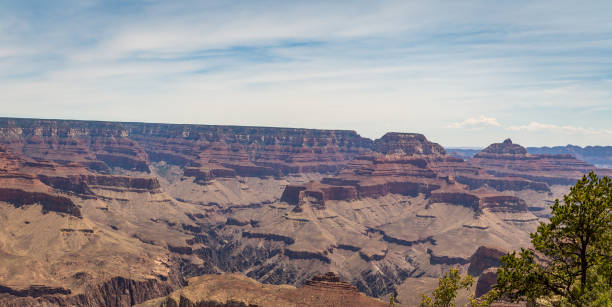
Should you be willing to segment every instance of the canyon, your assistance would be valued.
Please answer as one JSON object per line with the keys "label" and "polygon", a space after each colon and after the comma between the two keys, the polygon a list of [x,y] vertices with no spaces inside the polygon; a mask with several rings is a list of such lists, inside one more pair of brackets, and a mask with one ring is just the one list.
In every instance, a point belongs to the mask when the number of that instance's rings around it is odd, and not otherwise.
{"label": "canyon", "polygon": [[[589,170],[611,177],[612,170],[600,168],[567,154],[533,154],[509,139],[489,146],[467,160],[447,153],[443,147],[420,134],[390,132],[375,141],[362,137],[353,131],[284,128],[0,118],[0,304],[4,306],[75,305],[98,306],[163,306],[186,299],[191,303],[210,300],[220,304],[234,299],[237,306],[298,304],[307,297],[336,293],[324,305],[339,299],[376,307],[393,295],[400,303],[411,306],[437,285],[438,276],[453,266],[477,278],[476,293],[481,294],[491,287],[491,270],[500,254],[529,245],[529,233],[549,217],[551,204]],[[262,292],[270,294],[270,301],[256,301]],[[193,294],[208,291],[208,298]],[[214,284],[225,284],[227,288],[213,288]],[[235,292],[240,287],[254,291]]]}

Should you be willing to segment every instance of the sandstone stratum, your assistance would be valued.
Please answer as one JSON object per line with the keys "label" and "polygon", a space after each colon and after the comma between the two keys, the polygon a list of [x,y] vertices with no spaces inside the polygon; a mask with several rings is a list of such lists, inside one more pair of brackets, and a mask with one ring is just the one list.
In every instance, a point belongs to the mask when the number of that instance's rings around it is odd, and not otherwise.
{"label": "sandstone stratum", "polygon": [[[612,170],[599,169],[570,155],[535,155],[509,140],[489,146],[467,161],[447,154],[443,147],[416,133],[389,133],[376,140],[365,139],[353,131],[280,128],[0,118],[0,306],[128,306],[143,303],[147,306],[160,306],[166,299],[224,303],[232,299],[244,305],[281,306],[305,303],[308,297],[321,297],[320,306],[338,299],[376,307],[392,295],[406,306],[417,305],[421,293],[431,292],[441,274],[453,266],[482,279],[474,290],[480,294],[491,286],[491,270],[500,254],[529,245],[529,233],[549,217],[551,203],[562,196],[583,174],[593,170],[601,175],[612,175]],[[255,302],[264,293],[268,299]],[[240,286],[250,291],[235,292]]]}

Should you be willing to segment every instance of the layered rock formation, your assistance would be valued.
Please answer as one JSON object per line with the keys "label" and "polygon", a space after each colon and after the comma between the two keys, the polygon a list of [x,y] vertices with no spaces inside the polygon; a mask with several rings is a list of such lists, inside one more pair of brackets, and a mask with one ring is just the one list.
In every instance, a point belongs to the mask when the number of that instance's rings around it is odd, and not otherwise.
{"label": "layered rock formation", "polygon": [[474,156],[477,157],[482,157],[492,155],[501,155],[520,156],[524,156],[527,154],[527,150],[523,147],[517,144],[514,144],[511,139],[506,139],[501,143],[495,143],[490,145],[484,149],[479,153]]}
{"label": "layered rock formation", "polygon": [[565,146],[543,147],[528,147],[527,149],[530,154],[545,154],[549,155],[568,154],[573,156],[579,159],[602,168],[612,168],[612,146],[589,146],[583,147],[572,145]]}
{"label": "layered rock formation", "polygon": [[[612,146],[590,146],[582,147],[574,145],[568,145],[564,146],[542,147],[528,147],[526,148],[529,154],[536,155],[570,155],[578,159],[601,168],[612,169]],[[480,151],[479,149],[457,148],[446,148],[448,153],[462,158],[466,160],[470,159]]]}
{"label": "layered rock formation", "polygon": [[575,155],[565,154],[547,154],[554,151],[538,150],[534,149],[530,152],[525,148],[512,142],[509,138],[500,143],[494,143],[476,154],[467,162],[472,166],[486,170],[476,176],[470,175],[458,175],[456,179],[460,182],[468,185],[472,190],[485,185],[500,190],[510,190],[519,191],[527,189],[542,191],[549,191],[551,185],[572,185],[585,174],[592,170],[596,170],[602,175],[608,175],[612,174],[611,170],[602,170],[586,162],[577,159]]}
{"label": "layered rock formation", "polygon": [[444,148],[438,144],[428,141],[424,135],[412,133],[403,133],[391,132],[386,134],[381,138],[374,141],[373,150],[385,154],[397,154],[416,155],[445,154]]}
{"label": "layered rock formation", "polygon": [[312,287],[310,288],[325,290],[330,289],[340,291],[344,291],[348,292],[357,293],[357,288],[349,283],[342,281],[340,277],[336,273],[332,272],[328,272],[324,274],[315,275],[305,283],[304,287]]}
{"label": "layered rock formation", "polygon": [[44,286],[31,286],[25,289],[13,289],[4,286],[0,286],[0,304],[7,307],[16,306],[115,306],[132,306],[146,301],[150,299],[162,296],[167,295],[172,291],[172,287],[166,283],[153,279],[142,281],[136,281],[127,279],[120,277],[116,277],[99,285],[88,287],[84,294],[72,295],[70,290],[62,288],[55,288]]}
{"label": "layered rock formation", "polygon": [[488,269],[492,267],[497,267],[501,264],[499,259],[508,252],[495,248],[491,247],[481,246],[476,251],[470,258],[470,265],[468,269],[468,273],[473,276],[479,276]]}
{"label": "layered rock formation", "polygon": [[44,212],[53,211],[59,213],[65,213],[77,217],[81,217],[81,213],[78,207],[68,198],[58,195],[51,189],[40,181],[35,174],[23,171],[24,165],[32,165],[8,151],[3,147],[0,146],[0,202],[6,202],[11,204],[16,207],[27,205],[39,204]]}
{"label": "layered rock formation", "polygon": [[[316,296],[338,290],[343,298],[359,297],[354,288],[371,296],[388,298],[391,293],[407,304],[415,291],[426,291],[452,265],[481,276],[499,255],[481,245],[510,250],[529,244],[529,234],[546,215],[549,203],[561,196],[581,173],[594,167],[567,156],[534,156],[510,141],[493,145],[469,161],[447,155],[442,147],[419,134],[389,133],[374,142],[350,131],[249,127],[13,119],[0,119],[0,284],[5,288],[2,304],[29,305],[44,302],[50,306],[79,302],[110,306],[125,306],[163,295],[184,285],[186,279],[208,273],[239,272],[263,283],[299,285],[298,292]],[[332,275],[311,276],[334,270],[349,283],[340,283]],[[183,293],[173,297],[178,303],[182,296],[194,303],[200,300]],[[412,286],[415,281],[426,283],[421,288]]]}
{"label": "layered rock formation", "polygon": [[361,137],[352,131],[342,131],[278,128],[225,126],[156,124],[15,119],[0,119],[0,135],[7,143],[8,147],[29,157],[61,162],[66,161],[80,162],[92,169],[106,171],[115,167],[136,171],[148,172],[148,162],[162,160],[172,164],[193,166],[187,173],[205,180],[216,177],[251,176],[276,176],[302,172],[335,172],[355,155],[371,147],[371,141]]}
{"label": "layered rock formation", "polygon": [[525,148],[512,142],[509,138],[502,143],[492,144],[476,155],[470,160],[470,164],[486,169],[488,174],[497,177],[510,177],[521,178],[536,182],[541,182],[551,185],[573,185],[583,175],[596,168],[594,166],[579,160],[570,155],[530,155]]}

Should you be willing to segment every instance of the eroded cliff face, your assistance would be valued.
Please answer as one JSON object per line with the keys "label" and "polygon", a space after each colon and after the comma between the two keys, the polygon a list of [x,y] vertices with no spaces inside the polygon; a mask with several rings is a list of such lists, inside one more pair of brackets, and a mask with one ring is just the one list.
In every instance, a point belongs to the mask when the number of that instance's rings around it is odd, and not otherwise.
{"label": "eroded cliff face", "polygon": [[121,277],[115,277],[97,285],[88,287],[84,293],[80,294],[72,295],[70,290],[61,288],[54,288],[42,286],[31,286],[26,289],[14,289],[0,285],[0,303],[4,306],[10,307],[16,306],[102,306],[123,307],[132,306],[154,298],[167,295],[172,292],[174,288],[170,283],[153,279],[138,281],[128,279]]}
{"label": "eroded cliff face", "polygon": [[[299,285],[303,291],[329,291],[322,283],[312,284],[312,275],[333,270],[359,291],[378,298],[391,294],[401,297],[416,290],[405,283],[412,280],[434,280],[451,265],[480,272],[490,266],[489,251],[478,249],[482,244],[508,251],[529,244],[529,234],[546,215],[549,203],[562,194],[578,175],[592,166],[566,156],[530,156],[519,146],[508,141],[492,146],[468,162],[447,155],[442,147],[419,134],[389,133],[374,142],[350,131],[247,127],[13,119],[0,119],[0,265],[0,284],[8,289],[1,301],[19,306],[42,302],[80,302],[93,305],[124,306],[165,294],[184,285],[186,278],[210,273],[239,272],[264,283]],[[69,291],[38,295],[24,290],[33,285]],[[89,289],[100,295],[87,296]]]}
{"label": "eroded cliff face", "polygon": [[68,214],[77,217],[81,217],[81,212],[77,206],[68,198],[57,194],[39,180],[35,174],[21,171],[27,163],[16,155],[7,151],[8,150],[0,145],[0,202],[4,202],[9,203],[16,207],[38,204],[42,206],[43,213],[52,211],[63,214]]}
{"label": "eroded cliff face", "polygon": [[164,161],[168,163],[192,167],[188,173],[205,180],[217,177],[250,176],[254,177],[277,176],[303,172],[335,172],[355,155],[371,148],[372,141],[361,137],[353,131],[344,131],[280,128],[224,126],[129,123],[16,119],[0,119],[0,135],[11,149],[29,157],[60,162],[67,161],[80,162],[97,171],[107,171],[115,167],[134,171],[149,172],[149,161]]}
{"label": "eroded cliff face", "polygon": [[602,168],[612,168],[612,146],[589,146],[583,147],[572,145],[568,145],[566,146],[544,147],[531,147],[527,148],[530,154],[542,154],[551,155],[568,154],[573,156],[580,160],[582,160]]}
{"label": "eroded cliff face", "polygon": [[390,154],[399,153],[409,155],[420,155],[441,154],[445,154],[444,148],[438,144],[428,141],[424,135],[413,133],[403,133],[391,132],[386,134],[381,138],[374,141],[373,150],[385,154]]}
{"label": "eroded cliff face", "polygon": [[[513,144],[509,138],[502,143],[493,144],[474,156],[469,162],[472,165],[486,169],[487,173],[497,178],[520,178],[535,182],[545,183],[549,185],[572,185],[585,174],[592,170],[596,170],[596,167],[567,154],[555,155],[530,155],[525,148],[517,144]],[[604,171],[606,175],[610,171]]]}

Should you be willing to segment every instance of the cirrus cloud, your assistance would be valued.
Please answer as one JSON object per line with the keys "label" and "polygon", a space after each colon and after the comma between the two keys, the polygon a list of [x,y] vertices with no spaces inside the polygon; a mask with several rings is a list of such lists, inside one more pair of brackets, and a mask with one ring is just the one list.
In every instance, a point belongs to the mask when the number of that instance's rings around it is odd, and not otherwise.
{"label": "cirrus cloud", "polygon": [[470,128],[475,129],[487,127],[500,127],[501,125],[496,118],[491,117],[487,117],[483,115],[476,117],[471,117],[461,122],[456,122],[451,124],[446,127],[451,128]]}
{"label": "cirrus cloud", "polygon": [[606,129],[597,129],[593,128],[576,126],[566,125],[561,126],[561,125],[548,124],[536,122],[531,122],[526,125],[509,126],[506,130],[516,131],[539,132],[547,132],[568,134],[585,135],[612,135],[612,130]]}
{"label": "cirrus cloud", "polygon": [[357,130],[363,136],[376,138],[388,131],[418,131],[447,146],[485,145],[505,133],[528,144],[559,143],[609,144],[611,137],[594,129],[562,128],[565,133],[554,134],[556,128],[527,125],[531,120],[542,120],[539,114],[555,114],[556,123],[607,129],[612,111],[612,81],[610,1],[594,1],[587,6],[567,0],[556,1],[554,7],[545,2],[429,1],[307,1],[151,1],[61,0],[57,1],[5,1],[0,12],[0,103],[2,116],[214,124],[256,125]]}

